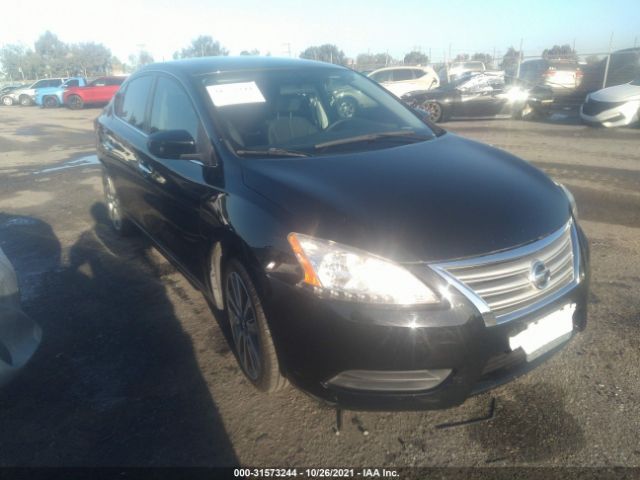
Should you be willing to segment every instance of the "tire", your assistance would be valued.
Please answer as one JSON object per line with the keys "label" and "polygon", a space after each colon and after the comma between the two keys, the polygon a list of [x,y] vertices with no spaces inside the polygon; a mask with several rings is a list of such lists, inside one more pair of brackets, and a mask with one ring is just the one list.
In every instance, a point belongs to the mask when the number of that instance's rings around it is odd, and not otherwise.
{"label": "tire", "polygon": [[23,106],[29,106],[33,104],[31,97],[30,97],[27,95],[20,95],[19,100],[20,105]]}
{"label": "tire", "polygon": [[6,106],[12,106],[14,103],[14,101],[12,97],[8,96],[4,96],[3,98],[2,96],[2,104]]}
{"label": "tire", "polygon": [[59,106],[59,102],[56,96],[45,96],[42,101],[43,107],[46,108],[55,108]]}
{"label": "tire", "polygon": [[343,97],[338,99],[336,103],[336,108],[337,112],[340,117],[345,119],[352,118],[355,114],[358,108],[358,104],[356,100],[350,97]]}
{"label": "tire", "polygon": [[67,100],[67,105],[70,109],[74,110],[78,110],[83,108],[84,107],[84,103],[81,97],[77,95],[70,95]]}
{"label": "tire", "polygon": [[265,392],[273,392],[284,389],[288,384],[287,380],[281,375],[276,351],[261,302],[255,287],[248,273],[241,263],[234,259],[230,259],[226,266],[223,281],[223,290],[225,309],[233,341],[233,347],[238,363],[247,379],[258,389]]}
{"label": "tire", "polygon": [[107,206],[109,221],[114,231],[120,236],[124,237],[132,235],[135,231],[135,227],[131,221],[125,217],[118,194],[113,181],[104,171],[103,176],[103,185],[105,198],[105,202]]}
{"label": "tire", "polygon": [[434,123],[438,123],[444,121],[444,113],[442,105],[438,102],[432,101],[428,101],[423,104],[422,109],[428,112],[430,118]]}

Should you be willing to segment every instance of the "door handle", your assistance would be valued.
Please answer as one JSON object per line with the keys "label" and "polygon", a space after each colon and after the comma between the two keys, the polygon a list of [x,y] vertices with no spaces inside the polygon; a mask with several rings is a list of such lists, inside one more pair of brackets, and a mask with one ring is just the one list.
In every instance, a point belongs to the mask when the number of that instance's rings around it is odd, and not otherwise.
{"label": "door handle", "polygon": [[153,175],[153,170],[149,167],[144,164],[145,163],[139,162],[138,163],[138,169],[144,174],[149,176]]}

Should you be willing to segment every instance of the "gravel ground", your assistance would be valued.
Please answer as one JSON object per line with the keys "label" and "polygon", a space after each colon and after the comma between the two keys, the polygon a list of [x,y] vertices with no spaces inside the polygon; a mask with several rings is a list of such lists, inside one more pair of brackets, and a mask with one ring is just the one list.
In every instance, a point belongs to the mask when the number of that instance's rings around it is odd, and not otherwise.
{"label": "gravel ground", "polygon": [[[546,364],[514,382],[446,411],[399,413],[346,412],[342,435],[333,434],[334,413],[295,389],[268,396],[255,391],[241,375],[218,324],[201,295],[141,237],[124,241],[112,235],[106,223],[99,168],[95,163],[92,121],[99,109],[75,111],[0,106],[0,244],[14,264],[19,277],[25,310],[43,326],[44,342],[32,362],[10,387],[0,392],[0,466],[201,466],[222,465],[303,466],[640,466],[640,129],[595,130],[578,124],[574,116],[556,116],[546,122],[494,121],[454,122],[443,125],[452,132],[495,145],[533,162],[575,192],[583,225],[592,245],[592,290],[588,328]],[[496,416],[492,421],[444,430],[434,428],[437,424],[485,415],[491,399],[496,398]]]}

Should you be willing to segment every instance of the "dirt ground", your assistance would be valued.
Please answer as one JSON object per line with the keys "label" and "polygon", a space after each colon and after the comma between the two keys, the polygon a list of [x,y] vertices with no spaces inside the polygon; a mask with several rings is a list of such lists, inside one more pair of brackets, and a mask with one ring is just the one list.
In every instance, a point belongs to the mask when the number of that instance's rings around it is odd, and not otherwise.
{"label": "dirt ground", "polygon": [[[113,236],[106,222],[99,168],[95,161],[92,122],[100,110],[42,110],[36,107],[0,107],[0,245],[17,269],[25,311],[41,324],[45,338],[39,351],[20,377],[0,394],[0,466],[201,466],[242,464],[256,466],[558,466],[640,466],[640,128],[611,130],[583,127],[573,115],[557,115],[544,122],[501,120],[447,123],[442,126],[455,133],[495,145],[531,161],[568,186],[576,196],[582,224],[590,240],[592,252],[592,290],[588,328],[546,364],[506,386],[468,400],[464,405],[447,411],[398,413],[345,412],[345,427],[340,437],[333,434],[334,413],[294,388],[271,396],[259,393],[245,381],[204,298],[142,238],[123,240]],[[491,398],[496,398],[496,417],[491,421],[450,429],[435,429],[436,424],[485,415]]]}

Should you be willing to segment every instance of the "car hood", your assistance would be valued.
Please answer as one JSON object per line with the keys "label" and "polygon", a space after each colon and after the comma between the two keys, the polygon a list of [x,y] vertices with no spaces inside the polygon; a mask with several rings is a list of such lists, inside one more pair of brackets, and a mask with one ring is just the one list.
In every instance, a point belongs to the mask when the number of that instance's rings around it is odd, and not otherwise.
{"label": "car hood", "polygon": [[357,247],[400,262],[429,261],[469,257],[507,249],[536,240],[560,228],[570,218],[570,206],[563,192],[543,173],[531,165],[503,151],[449,133],[432,140],[393,148],[330,157],[326,156],[296,159],[247,160],[243,162],[243,175],[245,184],[286,211],[285,218],[291,221],[284,228]]}
{"label": "car hood", "polygon": [[623,84],[599,90],[590,94],[589,98],[596,101],[607,102],[618,102],[636,100],[640,100],[640,86],[637,86],[629,84]]}

